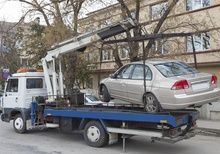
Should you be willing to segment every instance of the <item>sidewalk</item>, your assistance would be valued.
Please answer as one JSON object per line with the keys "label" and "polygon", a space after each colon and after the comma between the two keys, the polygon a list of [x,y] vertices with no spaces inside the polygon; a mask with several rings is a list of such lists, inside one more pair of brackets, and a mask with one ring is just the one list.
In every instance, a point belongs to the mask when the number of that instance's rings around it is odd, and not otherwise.
{"label": "sidewalk", "polygon": [[220,135],[220,121],[210,120],[204,120],[201,119],[197,120],[197,125],[199,130],[208,131],[208,132],[217,133],[215,134]]}

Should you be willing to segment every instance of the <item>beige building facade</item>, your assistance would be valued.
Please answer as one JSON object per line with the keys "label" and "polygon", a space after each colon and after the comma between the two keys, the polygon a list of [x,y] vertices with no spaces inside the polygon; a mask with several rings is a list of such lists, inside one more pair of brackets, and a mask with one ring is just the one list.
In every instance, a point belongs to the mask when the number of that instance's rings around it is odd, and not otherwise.
{"label": "beige building facade", "polygon": [[[191,36],[157,39],[155,40],[148,58],[172,58],[181,60],[186,62],[189,64],[194,65],[196,56],[198,68],[199,71],[212,73],[217,75],[219,81],[218,83],[220,87],[220,0],[179,0],[179,1],[169,15],[160,30],[161,33],[179,33],[183,32],[187,33],[189,32],[193,34]],[[114,62],[113,51],[114,47],[105,46],[101,50],[100,45],[95,45],[86,51],[85,55],[90,62],[91,60],[92,77],[90,85],[90,88],[97,90],[99,81],[103,78],[107,77],[116,70],[117,66]],[[119,4],[116,4],[91,13],[85,18],[81,19],[80,22],[81,32],[93,31],[99,28],[112,23],[123,20],[122,12]],[[163,0],[141,0],[140,9],[140,23],[143,27],[143,31],[147,34],[152,34],[154,29],[160,18],[169,5],[169,1]],[[220,101],[212,104],[211,106],[207,105],[202,108],[201,116],[210,119],[220,119]],[[123,63],[129,62],[129,49],[127,43],[119,44],[118,53]],[[131,0],[127,0],[126,2],[132,15],[135,16],[135,2]],[[139,54],[142,56],[142,50],[140,46]],[[193,54],[193,43],[195,50],[195,54]]]}

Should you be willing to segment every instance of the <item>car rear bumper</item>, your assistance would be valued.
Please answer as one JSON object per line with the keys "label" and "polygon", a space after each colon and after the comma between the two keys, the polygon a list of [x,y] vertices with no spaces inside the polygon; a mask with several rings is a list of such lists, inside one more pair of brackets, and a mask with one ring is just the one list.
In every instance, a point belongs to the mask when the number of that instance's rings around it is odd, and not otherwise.
{"label": "car rear bumper", "polygon": [[174,95],[173,99],[169,99],[171,103],[162,103],[161,101],[161,105],[163,109],[183,109],[189,107],[195,107],[203,105],[208,103],[213,102],[219,99],[220,99],[220,90],[219,88],[215,88],[214,90],[197,94],[190,95],[184,94]]}

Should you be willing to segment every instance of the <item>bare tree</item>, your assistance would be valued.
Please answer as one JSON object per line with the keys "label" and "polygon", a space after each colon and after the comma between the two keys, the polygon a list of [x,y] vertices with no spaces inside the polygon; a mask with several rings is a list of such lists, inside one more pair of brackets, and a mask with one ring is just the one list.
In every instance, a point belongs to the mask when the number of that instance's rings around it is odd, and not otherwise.
{"label": "bare tree", "polygon": [[[78,36],[78,27],[79,13],[85,0],[50,0],[46,1],[40,0],[31,0],[33,1],[25,0],[20,0],[21,2],[26,4],[30,6],[28,11],[33,12],[38,12],[42,15],[45,22],[47,26],[42,26],[38,23],[34,22],[31,26],[31,33],[27,34],[26,40],[25,51],[29,51],[29,55],[31,55],[34,63],[36,64],[41,58],[45,56],[46,52],[51,46],[74,36]],[[71,94],[74,86],[78,80],[78,78],[83,76],[79,74],[85,72],[76,70],[81,67],[76,64],[80,64],[79,60],[82,60],[78,55],[73,53],[66,54],[62,58],[63,62],[64,78],[64,82],[67,88],[68,93]],[[69,16],[73,16],[73,20],[70,23],[66,22]],[[84,77],[81,81],[85,81]]]}

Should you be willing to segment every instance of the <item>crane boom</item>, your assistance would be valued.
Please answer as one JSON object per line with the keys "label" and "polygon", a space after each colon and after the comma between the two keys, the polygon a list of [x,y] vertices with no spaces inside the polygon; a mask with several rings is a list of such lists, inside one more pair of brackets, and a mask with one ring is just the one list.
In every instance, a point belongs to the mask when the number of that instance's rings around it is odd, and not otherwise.
{"label": "crane boom", "polygon": [[[42,59],[42,63],[44,72],[45,80],[47,87],[48,96],[51,96],[50,99],[55,99],[56,95],[61,95],[61,97],[64,93],[63,90],[64,92],[63,78],[61,66],[60,57],[65,54],[82,50],[88,46],[111,37],[122,33],[128,31],[136,26],[132,19],[128,18],[128,19],[109,25],[105,27],[92,32],[86,33],[57,44],[50,49],[47,53],[47,55],[43,58]],[[59,71],[57,74],[56,70],[55,59],[59,59]],[[51,79],[52,76],[52,81]]]}

